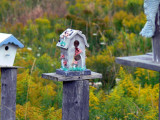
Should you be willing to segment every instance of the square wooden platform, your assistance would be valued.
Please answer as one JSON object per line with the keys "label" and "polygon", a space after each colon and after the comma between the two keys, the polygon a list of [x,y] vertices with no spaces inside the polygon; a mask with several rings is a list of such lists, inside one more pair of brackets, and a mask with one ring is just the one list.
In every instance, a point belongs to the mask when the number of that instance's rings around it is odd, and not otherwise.
{"label": "square wooden platform", "polygon": [[88,80],[93,79],[102,78],[102,74],[94,72],[91,72],[91,75],[87,75],[73,76],[67,77],[63,75],[61,75],[54,73],[44,73],[42,74],[42,78],[56,81],[71,81],[84,80]]}
{"label": "square wooden platform", "polygon": [[133,56],[121,57],[117,57],[116,59],[116,63],[127,66],[137,67],[147,69],[156,71],[160,72],[160,63],[154,62],[153,59],[152,53],[148,53],[144,55]]}
{"label": "square wooden platform", "polygon": [[23,68],[25,67],[17,66],[0,66],[0,68],[7,68],[9,69],[12,68],[10,69],[15,68]]}

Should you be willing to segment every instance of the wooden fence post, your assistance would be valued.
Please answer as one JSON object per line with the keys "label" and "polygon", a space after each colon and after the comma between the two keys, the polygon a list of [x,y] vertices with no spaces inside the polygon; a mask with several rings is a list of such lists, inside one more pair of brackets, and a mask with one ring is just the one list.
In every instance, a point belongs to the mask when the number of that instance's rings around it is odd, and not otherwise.
{"label": "wooden fence post", "polygon": [[[153,60],[158,63],[160,63],[160,20],[159,22],[160,18],[160,15],[157,13],[155,22],[156,28],[154,36],[152,38],[152,46],[153,56]],[[159,14],[160,12],[160,4],[159,6]]]}
{"label": "wooden fence post", "polygon": [[16,91],[17,75],[17,68],[15,67],[4,67],[2,68],[1,69],[1,120],[15,120],[16,104]]}
{"label": "wooden fence post", "polygon": [[62,120],[89,120],[89,82],[88,80],[84,80],[82,81],[77,81],[63,82],[63,102],[62,107],[63,105],[62,112],[62,116],[63,116]]}
{"label": "wooden fence post", "polygon": [[89,79],[91,79],[102,78],[102,74],[97,73],[93,72],[91,72],[91,75],[87,75],[73,76],[66,77],[63,75],[59,75],[55,73],[44,73],[42,74],[42,78],[49,79],[49,80],[62,81],[63,83],[63,95],[62,112],[62,120],[89,120]]}
{"label": "wooden fence post", "polygon": [[[155,33],[152,39],[152,43],[153,55],[153,60],[158,63],[160,64],[160,20],[159,22],[160,18],[160,15],[158,13],[160,13],[160,5],[159,3],[159,7],[157,15],[156,14],[156,19],[155,23],[156,27]],[[160,70],[159,72],[159,120],[160,120]]]}

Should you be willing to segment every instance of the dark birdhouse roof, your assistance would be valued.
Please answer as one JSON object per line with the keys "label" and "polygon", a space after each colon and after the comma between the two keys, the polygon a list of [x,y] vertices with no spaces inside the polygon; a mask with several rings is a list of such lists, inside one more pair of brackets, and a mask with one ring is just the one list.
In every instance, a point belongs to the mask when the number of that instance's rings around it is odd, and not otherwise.
{"label": "dark birdhouse roof", "polygon": [[81,31],[72,29],[67,29],[60,35],[60,39],[59,42],[58,41],[57,46],[63,48],[67,49],[69,47],[70,41],[74,36],[78,34],[78,35],[82,37],[84,41],[86,47],[90,47],[89,46],[87,42],[86,36],[84,34],[83,35]]}
{"label": "dark birdhouse roof", "polygon": [[12,34],[0,33],[0,47],[4,45],[6,45],[10,43],[13,44],[17,45],[19,48],[23,48],[24,46],[21,42],[16,39]]}

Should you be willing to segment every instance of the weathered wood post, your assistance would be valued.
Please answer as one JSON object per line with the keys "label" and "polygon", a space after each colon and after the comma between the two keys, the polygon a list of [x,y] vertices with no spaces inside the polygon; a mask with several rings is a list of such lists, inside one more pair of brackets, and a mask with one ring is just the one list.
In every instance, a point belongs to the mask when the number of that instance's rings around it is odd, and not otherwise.
{"label": "weathered wood post", "polygon": [[17,75],[17,67],[1,67],[1,120],[15,120],[16,116],[15,118],[16,106],[16,91]]}
{"label": "weathered wood post", "polygon": [[[151,70],[158,71],[160,75],[160,4],[159,1],[145,1],[144,8],[145,8],[145,12],[147,16],[147,22],[144,28],[142,29],[141,34],[143,36],[148,37],[152,37],[152,53],[148,53],[144,55],[134,56],[122,57],[118,57],[116,58],[116,62],[119,64],[135,67],[138,67],[147,69]],[[159,120],[160,120],[160,76],[159,77]]]}
{"label": "weathered wood post", "polygon": [[24,46],[21,42],[16,39],[12,34],[0,33],[0,59],[1,77],[1,120],[14,120],[16,119],[15,115],[16,117],[16,93],[17,75],[17,68],[21,68],[13,66],[16,54],[17,48],[23,48]]}
{"label": "weathered wood post", "polygon": [[89,120],[89,80],[91,79],[102,78],[102,74],[97,73],[93,72],[92,71],[91,75],[85,75],[73,76],[67,77],[63,75],[59,75],[55,73],[44,73],[42,74],[42,78],[43,78],[56,81],[62,81],[63,83],[63,95],[62,112],[62,120]]}
{"label": "weathered wood post", "polygon": [[[156,29],[155,34],[152,39],[152,43],[153,55],[153,60],[158,63],[160,64],[160,13],[159,15],[160,11],[160,6],[159,4],[158,14],[157,12],[155,24],[156,25]],[[159,120],[160,120],[160,70],[159,72]]]}
{"label": "weathered wood post", "polygon": [[160,13],[160,6],[159,8],[159,12],[157,13],[155,22],[155,26],[156,28],[154,36],[152,38],[152,46],[153,56],[153,60],[158,63],[160,63],[160,15],[158,13]]}
{"label": "weathered wood post", "polygon": [[63,118],[61,119],[66,120],[76,120],[74,119],[79,120],[88,120],[89,118],[89,81],[87,80],[82,80],[80,81],[75,81],[63,82],[63,101],[62,106],[63,106],[62,110]]}

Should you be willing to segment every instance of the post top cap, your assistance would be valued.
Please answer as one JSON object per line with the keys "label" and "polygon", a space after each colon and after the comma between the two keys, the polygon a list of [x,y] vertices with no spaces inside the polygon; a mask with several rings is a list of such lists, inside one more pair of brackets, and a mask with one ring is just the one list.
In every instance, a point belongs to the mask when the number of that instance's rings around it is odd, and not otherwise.
{"label": "post top cap", "polygon": [[0,68],[23,68],[25,67],[17,66],[0,66]]}

